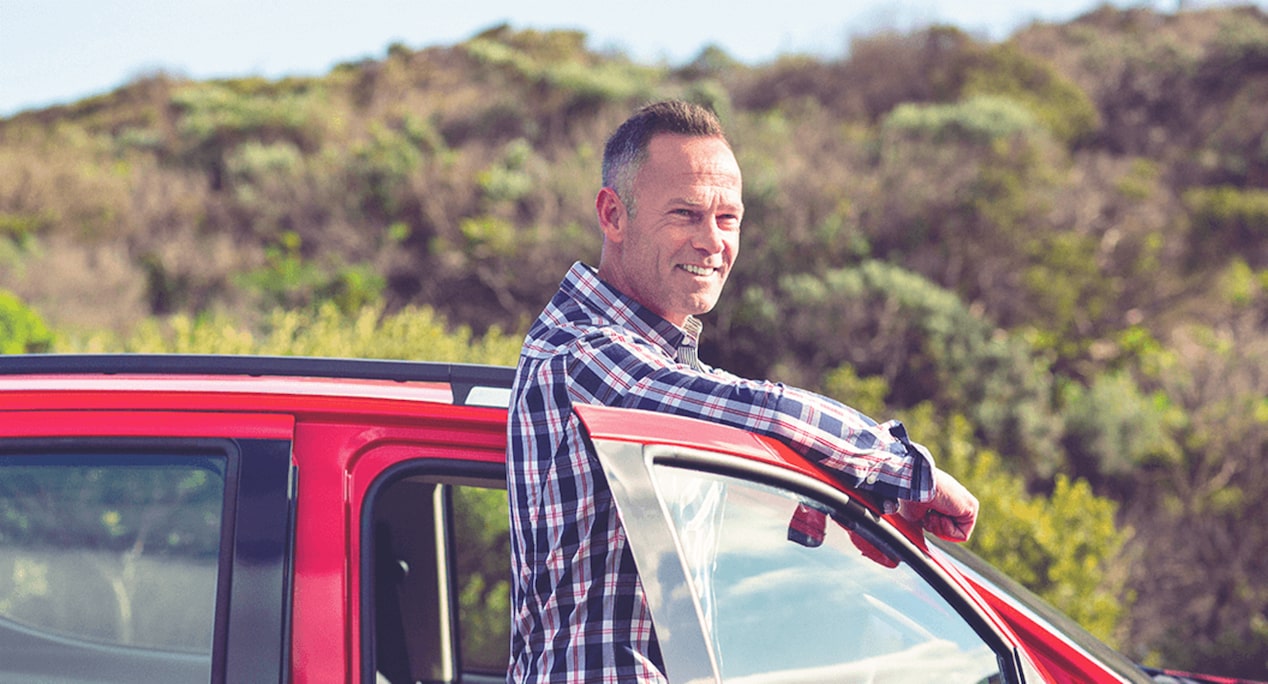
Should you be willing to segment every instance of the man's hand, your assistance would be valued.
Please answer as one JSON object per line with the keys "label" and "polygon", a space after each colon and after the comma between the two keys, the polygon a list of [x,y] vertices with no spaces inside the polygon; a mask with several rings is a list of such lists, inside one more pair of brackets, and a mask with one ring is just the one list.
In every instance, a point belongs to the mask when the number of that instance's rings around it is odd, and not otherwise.
{"label": "man's hand", "polygon": [[975,525],[979,507],[979,502],[967,489],[951,476],[943,471],[934,469],[934,494],[929,502],[899,501],[899,513],[906,519],[919,522],[924,528],[939,538],[955,542],[963,542],[968,540]]}

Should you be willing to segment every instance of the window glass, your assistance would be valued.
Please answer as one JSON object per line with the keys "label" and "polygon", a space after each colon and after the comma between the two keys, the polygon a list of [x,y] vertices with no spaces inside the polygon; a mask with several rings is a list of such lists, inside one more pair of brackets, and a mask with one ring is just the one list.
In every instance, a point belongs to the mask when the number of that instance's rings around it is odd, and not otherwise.
{"label": "window glass", "polygon": [[724,680],[731,682],[899,682],[978,683],[999,677],[997,657],[946,601],[907,565],[890,560],[814,502],[788,492],[740,480],[658,465],[655,471],[656,484],[676,532],[701,615],[712,640]]}
{"label": "window glass", "polygon": [[365,681],[400,683],[422,681],[504,681],[509,655],[509,519],[506,489],[484,486],[486,480],[471,478],[460,484],[448,478],[425,474],[396,478],[378,492],[372,504],[373,553],[371,574],[374,638],[373,678]]}
{"label": "window glass", "polygon": [[0,457],[0,628],[0,648],[13,649],[17,640],[40,634],[56,636],[44,642],[49,648],[72,648],[77,641],[204,655],[211,654],[225,478],[225,459],[125,458],[99,456]]}
{"label": "window glass", "polygon": [[458,485],[454,490],[454,536],[453,541],[455,572],[459,594],[459,632],[464,671],[505,673],[509,659],[509,628],[510,612],[509,589],[510,559],[508,499],[505,489],[490,489]]}

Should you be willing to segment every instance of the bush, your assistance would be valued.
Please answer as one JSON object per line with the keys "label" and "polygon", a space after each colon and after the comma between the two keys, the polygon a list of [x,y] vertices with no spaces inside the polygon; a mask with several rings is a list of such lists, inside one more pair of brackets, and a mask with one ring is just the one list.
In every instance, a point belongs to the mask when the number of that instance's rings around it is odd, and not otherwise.
{"label": "bush", "polygon": [[1230,186],[1189,189],[1184,195],[1184,203],[1190,213],[1192,224],[1190,241],[1195,263],[1206,263],[1213,259],[1225,258],[1234,255],[1250,258],[1253,266],[1268,266],[1268,190],[1239,188]]}
{"label": "bush", "polygon": [[995,452],[975,446],[969,422],[961,416],[936,417],[930,406],[921,406],[907,418],[909,431],[931,448],[940,467],[955,477],[978,498],[980,505],[979,523],[968,545],[974,551],[1102,639],[1114,644],[1119,625],[1132,599],[1125,586],[1126,573],[1117,570],[1120,553],[1132,533],[1116,525],[1117,506],[1112,500],[1095,495],[1087,482],[1059,474],[1051,481],[1049,494],[1031,494],[1023,480],[1012,472]]}
{"label": "bush", "polygon": [[353,358],[408,359],[463,363],[516,364],[521,343],[520,337],[507,335],[495,327],[480,337],[464,326],[452,327],[431,308],[408,308],[388,315],[380,305],[366,306],[349,313],[328,302],[308,312],[276,310],[257,326],[249,327],[215,315],[193,318],[179,314],[162,320],[150,319],[125,338],[102,334],[61,344],[59,352],[97,352],[289,355]]}
{"label": "bush", "polygon": [[288,92],[259,94],[222,84],[187,85],[172,94],[172,104],[180,114],[178,130],[187,143],[196,148],[212,146],[225,151],[235,144],[249,139],[264,142],[288,141],[305,150],[315,149],[322,131],[319,100],[310,92]]}
{"label": "bush", "polygon": [[833,270],[820,277],[808,274],[784,277],[775,298],[784,336],[772,346],[781,351],[780,361],[806,369],[836,368],[847,362],[863,375],[883,377],[890,391],[887,402],[900,407],[931,401],[942,410],[961,409],[984,441],[1009,456],[1019,470],[1047,478],[1063,464],[1056,442],[1061,424],[1052,407],[1051,379],[1043,359],[1034,355],[1023,340],[1009,336],[975,315],[955,295],[910,272],[882,262],[869,261],[857,268]]}
{"label": "bush", "polygon": [[213,189],[223,188],[226,160],[236,146],[249,141],[265,144],[289,143],[305,153],[317,150],[325,134],[326,120],[323,112],[329,105],[320,94],[312,92],[288,91],[260,94],[222,83],[184,86],[171,95],[171,105],[177,113],[175,124],[178,141],[177,156],[191,165],[208,171]]}
{"label": "bush", "polygon": [[665,70],[641,66],[618,58],[597,59],[584,48],[585,35],[574,31],[539,32],[530,30],[515,32],[506,27],[499,27],[485,32],[463,44],[461,49],[479,63],[504,70],[535,87],[540,91],[552,91],[563,98],[554,104],[565,109],[592,107],[607,102],[619,102],[649,99],[656,89],[656,82],[663,78]]}
{"label": "bush", "polygon": [[28,307],[15,295],[0,289],[0,354],[40,353],[49,351],[54,339],[53,335],[39,315]]}
{"label": "bush", "polygon": [[1061,75],[1049,64],[1022,52],[1011,44],[1005,43],[989,47],[969,59],[971,65],[966,69],[961,97],[973,98],[983,96],[1005,97],[1025,107],[1061,143],[1072,144],[1088,139],[1100,125],[1099,114],[1091,98],[1073,82]]}
{"label": "bush", "polygon": [[406,205],[410,177],[425,162],[420,144],[427,147],[440,144],[427,127],[416,119],[411,119],[425,143],[409,133],[408,128],[402,132],[376,122],[371,125],[368,139],[355,145],[351,152],[346,172],[352,182],[352,196],[359,199],[360,206],[370,217],[398,217]]}
{"label": "bush", "polygon": [[1041,129],[1038,119],[1028,108],[1011,98],[993,95],[978,95],[960,103],[950,104],[902,104],[895,108],[882,123],[882,137],[900,136],[926,140],[937,143],[959,142],[985,144],[1015,135],[1032,133]]}
{"label": "bush", "polygon": [[1128,373],[1120,371],[1095,377],[1089,387],[1070,382],[1063,389],[1062,400],[1066,431],[1062,444],[1076,472],[1097,482],[1115,482],[1120,489],[1144,470],[1164,465],[1173,466],[1182,460],[1181,448],[1175,439],[1175,431],[1180,423],[1179,411],[1164,394],[1145,395]]}

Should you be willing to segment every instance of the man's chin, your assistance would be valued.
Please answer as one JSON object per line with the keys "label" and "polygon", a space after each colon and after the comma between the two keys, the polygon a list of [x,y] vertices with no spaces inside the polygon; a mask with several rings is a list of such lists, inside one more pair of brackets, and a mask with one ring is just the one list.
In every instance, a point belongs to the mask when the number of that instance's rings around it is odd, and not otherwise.
{"label": "man's chin", "polygon": [[692,302],[688,310],[691,316],[698,316],[706,314],[713,310],[719,298],[715,296],[710,298],[698,298]]}

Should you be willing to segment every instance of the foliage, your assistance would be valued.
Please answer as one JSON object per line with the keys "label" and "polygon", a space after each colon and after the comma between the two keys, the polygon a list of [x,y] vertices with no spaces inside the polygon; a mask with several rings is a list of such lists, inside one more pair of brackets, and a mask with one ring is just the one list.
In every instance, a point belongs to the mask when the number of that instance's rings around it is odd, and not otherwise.
{"label": "foliage", "polygon": [[1047,234],[1045,220],[1053,208],[1053,195],[1063,183],[1060,170],[1065,154],[1025,108],[1008,99],[980,97],[954,105],[902,105],[880,127],[879,154],[874,172],[880,187],[864,201],[864,229],[874,255],[902,265],[959,294],[965,301],[980,302],[1002,325],[1018,325],[1033,317],[1050,320],[1049,312],[1034,309],[1023,280],[1026,269],[1046,255],[1035,247]]}
{"label": "foliage", "polygon": [[258,292],[268,305],[290,308],[301,308],[320,302],[332,302],[344,311],[351,312],[367,304],[380,300],[384,286],[383,278],[372,268],[332,264],[324,267],[303,258],[300,249],[300,238],[294,233],[288,232],[281,235],[281,244],[265,250],[265,264],[260,268],[240,275],[237,280],[244,288]]}
{"label": "foliage", "polygon": [[[1140,536],[1128,546],[1130,580],[1141,596],[1151,596],[1150,603],[1138,606],[1139,618],[1131,623],[1129,647],[1158,661],[1167,660],[1189,669],[1262,676],[1268,639],[1261,617],[1268,611],[1268,589],[1255,579],[1268,573],[1268,560],[1260,551],[1268,541],[1268,532],[1253,522],[1268,516],[1268,501],[1256,484],[1268,477],[1268,465],[1262,457],[1268,447],[1268,375],[1268,347],[1259,331],[1260,313],[1246,311],[1219,329],[1196,325],[1175,332],[1168,344],[1144,348],[1132,368],[1143,391],[1165,396],[1174,406],[1170,434],[1182,448],[1179,457],[1137,471],[1131,481],[1139,495],[1123,497],[1123,519],[1138,529],[1151,526],[1183,531],[1185,541],[1160,554]],[[1226,602],[1217,597],[1237,597]]]}
{"label": "foliage", "polygon": [[368,139],[357,144],[352,151],[348,174],[359,186],[367,212],[380,212],[386,216],[398,216],[406,206],[409,180],[414,170],[424,164],[424,152],[437,153],[442,149],[443,142],[435,131],[415,117],[409,117],[404,121],[402,130],[385,126],[379,122],[372,123]]}
{"label": "foliage", "polygon": [[47,352],[52,345],[54,338],[52,333],[38,314],[25,305],[12,293],[0,289],[0,354],[13,354]]}
{"label": "foliage", "polygon": [[1006,574],[1030,588],[1098,637],[1114,644],[1120,619],[1131,605],[1124,587],[1125,573],[1115,570],[1120,558],[1119,551],[1131,532],[1119,530],[1115,520],[1117,505],[1110,499],[1096,496],[1086,481],[1056,475],[1050,495],[1029,495],[1020,479],[1009,474],[993,451],[950,449],[942,459],[942,465],[975,493],[981,504],[981,521],[969,546]]}
{"label": "foliage", "polygon": [[1076,84],[1063,76],[1051,65],[1018,49],[1015,45],[1005,43],[987,48],[970,58],[971,65],[965,71],[962,97],[975,98],[985,96],[995,96],[1009,99],[1023,106],[1059,140],[1066,144],[1074,144],[1087,139],[1099,126],[1099,114],[1093,102]]}
{"label": "foliage", "polygon": [[[462,645],[472,653],[480,654],[484,662],[506,662],[509,656],[504,624],[511,611],[508,569],[505,561],[510,555],[510,540],[508,502],[505,492],[499,489],[479,489],[472,487],[459,487],[454,490],[454,507],[462,513],[454,517],[458,526],[453,535],[462,542],[455,573],[462,583],[459,598],[462,616]],[[504,654],[500,659],[493,654]]]}
{"label": "foliage", "polygon": [[943,409],[956,408],[971,417],[981,439],[1002,452],[1016,456],[1018,468],[1046,477],[1061,465],[1053,456],[1060,423],[1052,408],[1050,382],[1041,358],[1034,357],[1023,342],[1001,333],[967,309],[954,295],[911,273],[880,262],[869,261],[856,268],[831,271],[820,277],[805,275],[784,277],[778,298],[788,307],[779,313],[786,336],[776,346],[810,368],[834,368],[846,361],[863,375],[882,377],[889,387],[888,403],[898,406],[911,406],[929,400]]}
{"label": "foliage", "polygon": [[248,140],[268,142],[288,142],[306,150],[316,149],[324,132],[324,120],[319,112],[323,103],[320,92],[303,89],[275,92],[273,88],[256,89],[251,81],[191,85],[178,89],[172,95],[172,106],[178,113],[176,132],[181,146],[195,163],[217,162],[238,144]]}
{"label": "foliage", "polygon": [[972,143],[989,143],[995,140],[1038,130],[1039,122],[1026,107],[1009,98],[991,95],[978,95],[962,103],[939,105],[902,104],[895,108],[886,118],[882,126],[882,134],[911,136],[937,143],[958,141]]}
{"label": "foliage", "polygon": [[529,83],[554,92],[555,100],[552,104],[573,112],[609,102],[648,99],[655,90],[655,84],[661,74],[659,70],[620,60],[596,60],[584,47],[584,34],[566,31],[540,33],[532,30],[515,32],[506,27],[495,27],[461,45],[467,54],[484,65],[506,70]]}
{"label": "foliage", "polygon": [[388,315],[380,305],[367,305],[351,313],[340,310],[334,303],[324,303],[314,311],[275,310],[256,328],[247,327],[220,316],[197,318],[179,315],[163,320],[148,321],[123,340],[106,334],[75,340],[67,340],[56,348],[61,352],[91,352],[112,351],[158,353],[288,355],[354,358],[411,359],[464,363],[514,364],[518,357],[520,340],[493,328],[482,336],[476,336],[465,326],[451,327],[430,308],[409,308]]}
{"label": "foliage", "polygon": [[1184,422],[1180,411],[1163,392],[1145,395],[1128,372],[1120,371],[1096,377],[1088,387],[1073,382],[1063,386],[1063,401],[1066,430],[1062,445],[1075,471],[1097,482],[1130,483],[1135,473],[1163,465],[1175,465],[1182,457],[1181,447],[1176,441],[1176,428]]}
{"label": "foliage", "polygon": [[[1132,534],[1119,556],[1128,584],[1097,583],[1132,605],[1116,635],[1130,654],[1156,662],[1261,678],[1268,676],[1268,641],[1263,635],[1268,537],[1245,520],[1264,519],[1268,474],[1263,472],[1268,264],[1263,187],[1268,187],[1267,14],[1255,6],[1162,12],[1105,6],[1065,24],[1033,23],[1001,43],[987,43],[950,26],[856,36],[842,59],[789,55],[750,67],[712,49],[682,67],[639,64],[618,52],[590,50],[582,33],[496,27],[458,45],[412,49],[396,44],[381,58],[341,64],[323,78],[197,82],[162,74],[146,75],[109,94],[0,121],[0,286],[20,300],[0,307],[0,328],[39,313],[21,350],[182,350],[514,361],[515,335],[543,306],[570,262],[598,258],[593,201],[604,137],[644,100],[676,95],[711,105],[722,115],[745,174],[744,249],[701,343],[707,361],[733,371],[841,393],[879,412],[927,406],[940,417],[915,435],[972,435],[971,466],[999,454],[980,486],[1016,497],[1021,536],[1047,539],[1034,500],[1054,509],[1085,500],[1084,482],[1118,504],[1116,518]],[[1092,578],[1061,570],[1047,541],[1027,545],[1035,582],[1091,587]],[[1025,485],[1018,491],[993,483],[996,471]]]}
{"label": "foliage", "polygon": [[1268,190],[1248,189],[1226,186],[1206,188],[1193,188],[1182,196],[1192,218],[1192,231],[1190,241],[1195,254],[1207,262],[1235,255],[1252,259],[1253,265],[1268,266]]}

